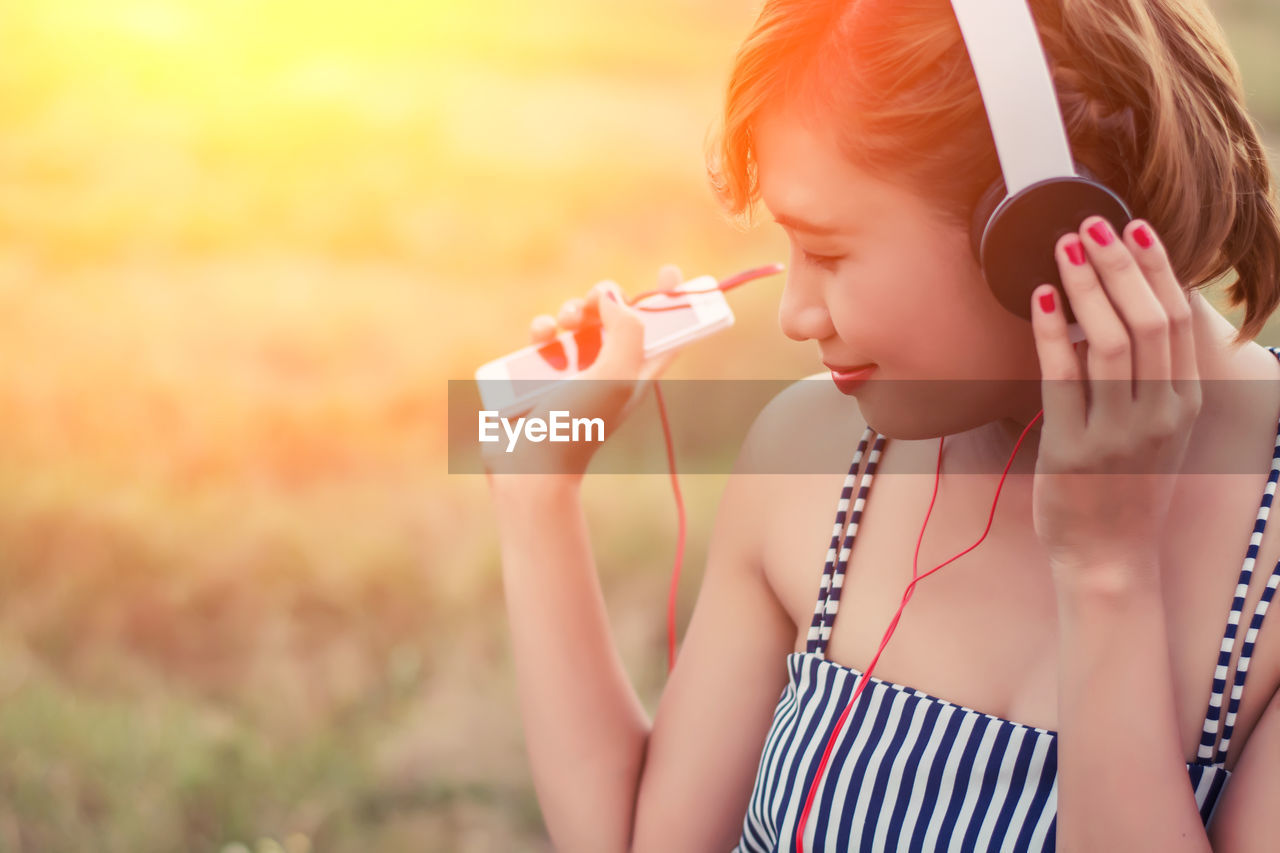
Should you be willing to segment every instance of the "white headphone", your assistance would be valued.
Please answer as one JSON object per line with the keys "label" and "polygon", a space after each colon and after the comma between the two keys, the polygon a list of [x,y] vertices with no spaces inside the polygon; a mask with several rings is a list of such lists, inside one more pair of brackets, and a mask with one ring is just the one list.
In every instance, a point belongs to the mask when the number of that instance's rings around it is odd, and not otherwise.
{"label": "white headphone", "polygon": [[1060,236],[1076,231],[1087,216],[1102,215],[1119,234],[1133,217],[1124,201],[1073,158],[1046,59],[1026,0],[951,0],[979,86],[1003,174],[984,193],[974,211],[971,227],[971,247],[991,290],[1003,307],[1030,321],[1030,295],[1037,286],[1049,282],[1058,288],[1069,325],[1070,340],[1074,343],[1085,338],[1063,290],[1054,250]]}

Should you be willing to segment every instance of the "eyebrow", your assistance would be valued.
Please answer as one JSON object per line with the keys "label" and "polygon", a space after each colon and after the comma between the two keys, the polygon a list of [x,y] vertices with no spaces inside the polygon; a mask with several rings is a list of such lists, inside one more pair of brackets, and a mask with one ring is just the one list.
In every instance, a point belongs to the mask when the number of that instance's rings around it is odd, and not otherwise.
{"label": "eyebrow", "polygon": [[773,217],[778,224],[800,231],[821,236],[826,236],[841,233],[843,229],[811,223],[797,217],[792,217],[782,212]]}

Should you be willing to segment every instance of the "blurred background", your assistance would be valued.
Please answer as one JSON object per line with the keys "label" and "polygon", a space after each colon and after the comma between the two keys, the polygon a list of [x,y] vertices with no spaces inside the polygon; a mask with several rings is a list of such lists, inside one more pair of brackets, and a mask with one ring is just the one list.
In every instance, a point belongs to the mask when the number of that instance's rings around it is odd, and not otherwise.
{"label": "blurred background", "polygon": [[[549,851],[528,772],[514,690],[495,533],[483,477],[446,474],[445,383],[526,342],[530,319],[608,277],[632,294],[653,287],[661,263],[719,276],[788,257],[780,228],[738,231],[721,216],[705,180],[702,153],[737,44],[749,28],[759,3],[697,0],[610,4],[582,0],[333,4],[322,0],[47,0],[6,4],[0,19],[0,386],[0,851]],[[665,476],[589,477],[583,491],[611,616],[625,665],[652,714],[665,678],[665,604],[677,533],[674,500]],[[736,327],[680,355],[668,377],[800,378],[820,368],[814,351],[777,331],[778,276],[733,292]],[[1280,125],[1280,8],[1268,0],[1214,0],[1244,74],[1250,106],[1271,141]],[[689,531],[678,613],[682,628],[694,601],[723,476],[683,477]],[[651,396],[631,423],[662,440]],[[1205,294],[1238,326],[1216,290]]]}

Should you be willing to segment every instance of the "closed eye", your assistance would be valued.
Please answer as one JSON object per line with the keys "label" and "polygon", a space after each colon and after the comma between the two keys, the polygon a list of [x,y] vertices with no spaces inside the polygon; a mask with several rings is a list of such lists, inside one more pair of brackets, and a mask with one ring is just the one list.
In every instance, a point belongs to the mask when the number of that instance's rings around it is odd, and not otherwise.
{"label": "closed eye", "polygon": [[844,260],[844,256],[832,256],[812,253],[802,248],[795,239],[793,232],[786,224],[780,223],[787,236],[793,250],[799,251],[805,263],[829,271],[833,271],[840,260]]}

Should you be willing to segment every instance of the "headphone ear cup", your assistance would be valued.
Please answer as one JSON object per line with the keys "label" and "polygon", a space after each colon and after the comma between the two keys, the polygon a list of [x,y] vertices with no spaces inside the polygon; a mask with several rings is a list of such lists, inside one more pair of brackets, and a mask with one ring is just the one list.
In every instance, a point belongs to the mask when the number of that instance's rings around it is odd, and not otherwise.
{"label": "headphone ear cup", "polygon": [[990,219],[995,210],[1007,195],[1007,188],[1001,175],[986,189],[980,198],[974,210],[971,223],[971,249],[975,261],[981,266],[981,251],[982,239]]}
{"label": "headphone ear cup", "polygon": [[[1001,175],[984,191],[975,207],[971,222],[971,249],[974,258],[981,268],[981,250],[982,240],[992,215],[1007,195],[1007,188]],[[1077,174],[1095,182],[1100,182],[1095,174],[1084,165],[1073,159],[1073,164]]]}
{"label": "headphone ear cup", "polygon": [[[1061,272],[1052,248],[1061,237],[1078,229],[1084,219],[1092,215],[1101,215],[1109,221],[1118,234],[1133,217],[1128,207],[1114,191],[1098,181],[1092,172],[1075,163],[1077,174],[1051,177],[1024,187],[1014,194],[1004,196],[989,214],[985,209],[995,188],[984,195],[982,209],[975,210],[973,235],[977,237],[980,270],[995,299],[1014,315],[1027,320],[1031,318],[1030,294],[1038,284],[1048,282],[1061,289]],[[1064,310],[1068,323],[1075,322],[1071,306],[1064,301]]]}

